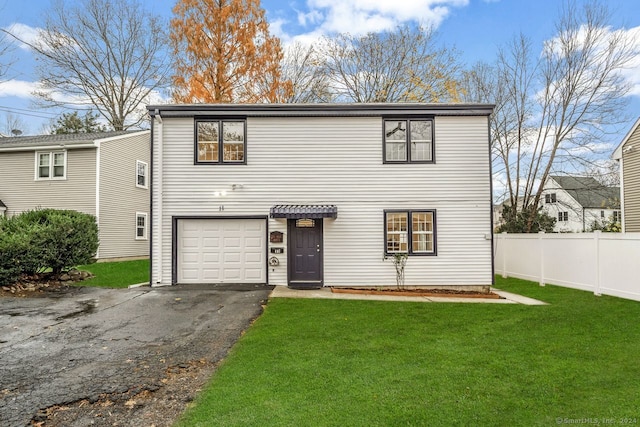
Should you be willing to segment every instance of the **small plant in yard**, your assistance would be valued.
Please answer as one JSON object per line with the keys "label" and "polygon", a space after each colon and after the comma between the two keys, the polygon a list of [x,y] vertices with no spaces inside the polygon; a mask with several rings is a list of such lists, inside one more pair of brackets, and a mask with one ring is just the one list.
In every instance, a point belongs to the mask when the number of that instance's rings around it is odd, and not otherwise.
{"label": "small plant in yard", "polygon": [[404,285],[405,279],[404,272],[407,260],[408,260],[408,253],[394,253],[392,259],[395,268],[396,274],[396,283],[397,289],[401,290],[404,289]]}

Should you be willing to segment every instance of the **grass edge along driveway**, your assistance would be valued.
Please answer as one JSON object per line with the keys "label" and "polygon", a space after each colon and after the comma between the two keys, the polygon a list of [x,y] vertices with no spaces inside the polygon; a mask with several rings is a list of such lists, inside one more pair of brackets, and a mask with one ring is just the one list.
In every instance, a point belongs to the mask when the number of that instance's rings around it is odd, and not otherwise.
{"label": "grass edge along driveway", "polygon": [[180,426],[238,425],[247,426],[333,425],[339,426],[448,425],[547,425],[570,424],[586,419],[619,424],[638,424],[640,420],[640,394],[638,388],[640,377],[640,303],[606,296],[596,297],[591,293],[551,286],[542,287],[527,281],[497,278],[495,287],[550,302],[547,306],[290,299],[272,299],[261,316],[237,344],[198,398],[175,425]]}

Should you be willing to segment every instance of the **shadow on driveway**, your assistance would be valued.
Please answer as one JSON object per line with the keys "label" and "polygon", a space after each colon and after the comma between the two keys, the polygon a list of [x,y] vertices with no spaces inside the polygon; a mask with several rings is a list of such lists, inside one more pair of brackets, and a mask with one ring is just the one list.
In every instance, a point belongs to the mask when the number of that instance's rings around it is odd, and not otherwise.
{"label": "shadow on driveway", "polygon": [[[104,402],[107,395],[133,396],[158,392],[166,385],[167,372],[178,372],[196,362],[212,366],[223,358],[242,333],[262,311],[272,287],[261,285],[176,286],[164,288],[142,288],[127,290],[88,288],[72,288],[67,291],[34,298],[0,298],[0,426],[21,426],[39,422],[47,425],[54,408],[79,402]],[[72,425],[100,424],[113,426],[115,420],[101,414],[101,419],[74,419]],[[126,407],[130,414],[135,408],[135,402]],[[115,425],[132,425],[116,420]]]}

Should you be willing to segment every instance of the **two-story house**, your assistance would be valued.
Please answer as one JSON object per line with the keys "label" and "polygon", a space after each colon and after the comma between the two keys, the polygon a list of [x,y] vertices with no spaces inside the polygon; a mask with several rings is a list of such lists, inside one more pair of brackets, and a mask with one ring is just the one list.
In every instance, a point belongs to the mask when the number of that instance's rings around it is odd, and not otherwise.
{"label": "two-story house", "polygon": [[150,131],[118,131],[104,133],[25,136],[0,138],[0,214],[12,216],[24,211],[40,208],[70,209],[94,215],[98,222],[100,244],[97,259],[112,259],[144,257],[149,255],[148,229],[150,196],[149,183]]}
{"label": "two-story house", "polygon": [[640,232],[640,117],[634,124],[613,153],[612,158],[619,161],[621,193],[622,217],[622,228],[623,232]]}
{"label": "two-story house", "polygon": [[456,287],[482,288],[492,285],[492,218],[489,119],[493,106],[482,104],[311,104],[199,105],[156,105],[147,107],[152,119],[152,142],[151,283],[155,286],[188,283],[264,283],[297,287],[343,286],[375,287],[396,284],[396,272],[391,258],[396,253],[408,253],[405,275],[405,286]]}
{"label": "two-story house", "polygon": [[562,176],[557,175],[548,177],[544,184],[541,202],[544,212],[557,219],[554,232],[581,232],[590,231],[594,223],[601,224],[610,221],[617,222],[621,221],[620,200],[620,187],[605,187],[592,177]]}

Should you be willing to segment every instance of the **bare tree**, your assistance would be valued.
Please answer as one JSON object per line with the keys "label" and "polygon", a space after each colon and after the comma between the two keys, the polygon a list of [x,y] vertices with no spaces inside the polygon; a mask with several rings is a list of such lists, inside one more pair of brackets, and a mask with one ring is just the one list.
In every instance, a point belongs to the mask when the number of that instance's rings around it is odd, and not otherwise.
{"label": "bare tree", "polygon": [[290,96],[284,100],[289,103],[301,103],[332,102],[332,96],[330,92],[327,76],[321,72],[322,58],[317,48],[311,45],[304,45],[300,43],[294,43],[285,50],[284,57],[282,64],[282,77],[292,83]]}
{"label": "bare tree", "polygon": [[0,133],[5,136],[19,136],[29,132],[29,130],[27,125],[23,119],[18,116],[11,113],[6,113],[4,117],[4,121]]}
{"label": "bare tree", "polygon": [[93,105],[116,131],[138,126],[146,117],[143,107],[152,93],[166,85],[169,68],[169,63],[165,49],[164,25],[159,18],[145,11],[136,0],[84,0],[73,6],[58,0],[48,12],[45,27],[32,47],[35,51],[39,62],[37,69],[43,89],[36,93],[46,106],[76,104]]}
{"label": "bare tree", "polygon": [[0,83],[6,80],[9,70],[10,66],[16,61],[11,55],[12,51],[14,48],[10,35],[6,30],[0,28]]}
{"label": "bare tree", "polygon": [[323,71],[333,93],[338,101],[365,102],[423,102],[456,101],[458,97],[458,88],[457,75],[459,68],[456,51],[445,47],[437,48],[435,34],[432,28],[405,26],[400,26],[394,31],[379,33],[369,33],[359,38],[348,34],[341,34],[333,38],[324,38],[320,50],[323,57]]}
{"label": "bare tree", "polygon": [[474,89],[467,92],[472,96],[494,97],[497,107],[491,123],[494,145],[495,163],[499,164],[504,174],[510,203],[527,216],[525,231],[532,231],[545,182],[550,174],[565,170],[578,170],[586,168],[596,160],[594,154],[608,127],[626,120],[618,114],[624,106],[629,87],[620,72],[635,55],[633,41],[623,31],[610,31],[610,16],[606,7],[596,2],[585,3],[580,9],[574,2],[568,2],[556,26],[556,37],[546,42],[540,55],[535,55],[525,37],[521,36],[501,52],[491,74],[495,80],[477,78],[467,77],[466,82],[475,82]]}

